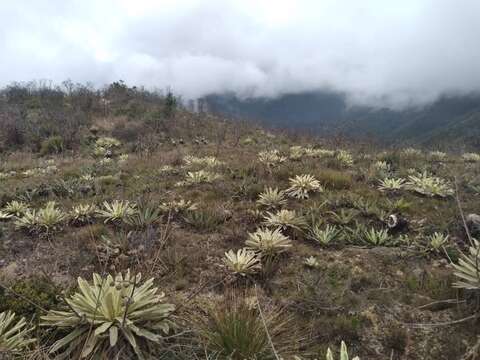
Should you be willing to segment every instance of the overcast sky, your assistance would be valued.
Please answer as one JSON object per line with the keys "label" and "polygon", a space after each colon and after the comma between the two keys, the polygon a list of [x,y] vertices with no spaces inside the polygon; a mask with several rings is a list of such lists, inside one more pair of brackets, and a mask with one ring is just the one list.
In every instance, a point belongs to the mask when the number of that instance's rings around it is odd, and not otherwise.
{"label": "overcast sky", "polygon": [[99,86],[121,78],[130,84],[162,88],[169,86],[188,99],[214,92],[234,91],[241,95],[248,94],[273,96],[284,93],[327,88],[346,92],[354,101],[395,105],[430,101],[444,92],[468,92],[480,89],[480,0],[208,0],[0,0],[0,84],[38,79],[90,81]]}

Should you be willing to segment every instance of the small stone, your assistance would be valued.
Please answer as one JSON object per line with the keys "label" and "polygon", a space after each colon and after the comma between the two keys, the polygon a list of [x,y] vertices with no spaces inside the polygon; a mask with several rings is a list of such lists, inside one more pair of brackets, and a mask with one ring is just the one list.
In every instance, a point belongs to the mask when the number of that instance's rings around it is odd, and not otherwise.
{"label": "small stone", "polygon": [[470,229],[474,231],[480,231],[480,215],[474,214],[468,214],[466,218],[466,222],[469,228]]}

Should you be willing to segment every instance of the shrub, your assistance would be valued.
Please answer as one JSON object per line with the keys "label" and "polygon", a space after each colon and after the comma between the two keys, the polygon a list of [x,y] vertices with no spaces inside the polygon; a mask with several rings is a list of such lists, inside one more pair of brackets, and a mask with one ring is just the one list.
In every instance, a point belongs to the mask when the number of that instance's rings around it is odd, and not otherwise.
{"label": "shrub", "polygon": [[25,299],[34,299],[35,303],[39,305],[43,308],[47,308],[53,305],[57,304],[58,287],[53,284],[50,279],[43,277],[35,276],[31,278],[18,280],[12,285],[12,290],[21,297],[15,295],[11,292],[0,289],[0,312],[3,311],[10,310],[21,316],[29,318],[40,316],[41,310]]}
{"label": "shrub", "polygon": [[41,143],[40,154],[43,155],[56,154],[60,153],[64,151],[64,142],[62,137],[60,136],[53,136],[48,138]]}
{"label": "shrub", "polygon": [[353,185],[353,181],[351,175],[344,171],[339,171],[328,169],[323,169],[322,171],[315,174],[317,179],[327,188],[335,190],[348,189]]}

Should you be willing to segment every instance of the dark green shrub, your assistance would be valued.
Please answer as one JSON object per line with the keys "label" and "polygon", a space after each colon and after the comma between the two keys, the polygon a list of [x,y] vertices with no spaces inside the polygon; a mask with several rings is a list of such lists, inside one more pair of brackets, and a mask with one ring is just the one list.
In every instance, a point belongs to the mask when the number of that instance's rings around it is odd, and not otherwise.
{"label": "dark green shrub", "polygon": [[23,316],[30,319],[33,316],[38,317],[41,313],[41,309],[32,304],[34,303],[45,309],[48,309],[55,306],[58,302],[57,295],[60,293],[58,287],[45,277],[35,277],[35,278],[20,280],[15,283],[12,287],[13,292],[10,292],[0,287],[0,312],[10,310],[14,312],[19,316]]}
{"label": "dark green shrub", "polygon": [[64,151],[64,142],[62,137],[60,136],[53,136],[48,138],[41,143],[40,154],[43,155],[56,154],[60,153]]}

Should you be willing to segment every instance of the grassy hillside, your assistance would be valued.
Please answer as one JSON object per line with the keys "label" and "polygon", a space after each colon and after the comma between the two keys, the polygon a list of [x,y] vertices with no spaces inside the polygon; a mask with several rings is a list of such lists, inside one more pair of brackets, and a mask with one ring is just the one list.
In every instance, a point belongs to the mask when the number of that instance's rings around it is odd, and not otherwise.
{"label": "grassy hillside", "polygon": [[[70,351],[71,358],[96,355],[100,358],[213,359],[324,359],[329,347],[337,359],[342,340],[350,353],[364,359],[461,359],[467,352],[476,357],[478,332],[475,318],[480,280],[475,270],[464,280],[452,270],[472,242],[465,230],[456,200],[465,214],[480,213],[480,156],[421,151],[410,148],[383,151],[367,144],[361,147],[320,139],[293,137],[203,114],[192,114],[179,109],[170,98],[116,85],[75,108],[76,96],[62,95],[56,112],[84,119],[67,138],[54,121],[50,132],[43,131],[46,117],[50,106],[33,90],[20,102],[5,97],[3,121],[14,115],[24,120],[23,139],[37,135],[38,146],[28,142],[4,142],[0,171],[0,311],[12,311],[29,322],[13,341],[7,341],[0,322],[0,351],[11,349],[24,358],[45,359]],[[470,256],[474,263],[479,254],[474,247]],[[470,236],[478,236],[478,229],[471,227]]]}

